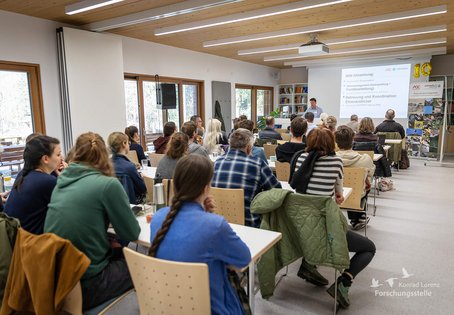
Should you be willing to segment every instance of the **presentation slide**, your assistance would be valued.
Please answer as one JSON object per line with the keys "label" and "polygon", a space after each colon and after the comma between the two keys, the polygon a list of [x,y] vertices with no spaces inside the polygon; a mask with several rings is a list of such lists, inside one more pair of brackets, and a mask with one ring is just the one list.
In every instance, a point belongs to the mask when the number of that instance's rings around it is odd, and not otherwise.
{"label": "presentation slide", "polygon": [[353,113],[360,117],[383,118],[386,111],[391,108],[396,111],[396,118],[407,118],[409,89],[411,65],[409,64],[356,68],[342,69],[342,74],[340,104],[340,118],[349,118]]}

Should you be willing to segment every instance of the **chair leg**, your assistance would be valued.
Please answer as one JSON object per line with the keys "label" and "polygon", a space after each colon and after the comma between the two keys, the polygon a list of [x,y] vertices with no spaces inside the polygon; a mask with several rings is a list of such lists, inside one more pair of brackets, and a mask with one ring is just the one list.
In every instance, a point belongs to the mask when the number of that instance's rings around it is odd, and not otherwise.
{"label": "chair leg", "polygon": [[368,224],[367,219],[367,214],[368,206],[367,201],[366,199],[365,211],[364,209],[366,218],[365,231],[365,236],[367,239],[367,228]]}
{"label": "chair leg", "polygon": [[373,216],[375,216],[376,212],[376,201],[377,185],[377,177],[374,176],[374,209]]}
{"label": "chair leg", "polygon": [[337,311],[337,284],[338,286],[337,279],[337,269],[335,269],[335,281],[334,285],[335,283],[334,292],[335,290],[334,297],[334,310],[333,314],[336,315]]}

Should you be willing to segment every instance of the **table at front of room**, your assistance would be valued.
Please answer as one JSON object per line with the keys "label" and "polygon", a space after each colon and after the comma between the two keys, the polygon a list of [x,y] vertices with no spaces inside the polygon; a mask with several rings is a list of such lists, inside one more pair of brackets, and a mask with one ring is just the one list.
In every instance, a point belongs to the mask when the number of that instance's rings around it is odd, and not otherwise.
{"label": "table at front of room", "polygon": [[[262,255],[265,253],[282,238],[282,233],[271,231],[240,225],[229,223],[233,230],[248,247],[251,254],[251,260],[248,266],[248,285],[249,301],[252,312],[254,312],[255,296],[254,283],[255,285],[255,265]],[[150,224],[146,222],[146,216],[137,217],[137,219],[141,229],[142,230],[136,243],[150,248]],[[114,229],[108,229],[109,233],[115,234]]]}

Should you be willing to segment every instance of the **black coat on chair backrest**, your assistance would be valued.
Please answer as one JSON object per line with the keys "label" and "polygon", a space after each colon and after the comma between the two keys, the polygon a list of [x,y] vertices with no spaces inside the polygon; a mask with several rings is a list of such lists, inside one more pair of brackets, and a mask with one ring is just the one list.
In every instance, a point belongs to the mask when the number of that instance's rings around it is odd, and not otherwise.
{"label": "black coat on chair backrest", "polygon": [[386,157],[386,153],[383,148],[381,144],[377,144],[376,142],[353,142],[353,150],[358,151],[374,151],[375,154],[381,154],[384,156],[375,162],[376,168],[374,176],[383,177],[392,177],[390,163]]}

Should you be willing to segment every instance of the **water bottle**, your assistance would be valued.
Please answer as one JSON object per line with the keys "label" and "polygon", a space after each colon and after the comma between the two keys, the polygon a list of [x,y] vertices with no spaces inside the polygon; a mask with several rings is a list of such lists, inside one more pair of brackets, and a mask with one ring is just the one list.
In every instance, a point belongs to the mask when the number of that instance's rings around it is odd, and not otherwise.
{"label": "water bottle", "polygon": [[9,171],[5,171],[3,174],[3,185],[4,191],[11,191],[11,190],[13,186],[14,182],[11,176],[11,172]]}
{"label": "water bottle", "polygon": [[161,208],[165,207],[164,188],[162,181],[163,180],[159,173],[156,173],[156,175],[154,179],[153,192],[153,203],[155,206],[156,210],[158,210]]}
{"label": "water bottle", "polygon": [[0,193],[6,192],[5,191],[4,184],[4,180],[3,173],[0,173]]}

